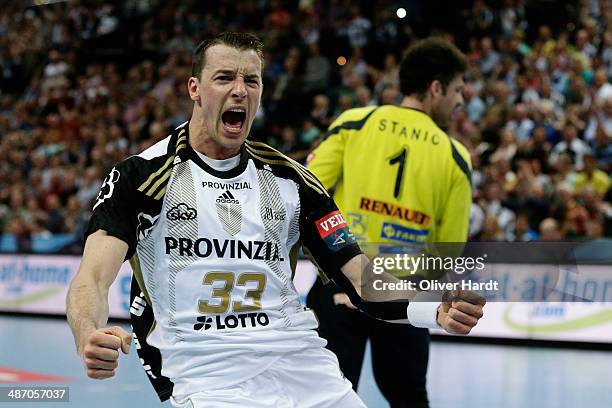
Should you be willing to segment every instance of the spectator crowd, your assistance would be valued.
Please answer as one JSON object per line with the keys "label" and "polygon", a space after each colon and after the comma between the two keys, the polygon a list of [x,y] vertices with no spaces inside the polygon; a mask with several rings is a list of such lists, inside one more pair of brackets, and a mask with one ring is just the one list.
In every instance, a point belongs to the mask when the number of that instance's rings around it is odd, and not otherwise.
{"label": "spectator crowd", "polygon": [[466,74],[465,105],[456,115],[447,132],[467,146],[472,155],[474,196],[470,226],[470,239],[492,241],[576,240],[612,237],[612,5],[607,0],[560,1],[556,12],[550,15],[525,0],[456,2],[453,21],[442,18],[436,23],[430,2],[412,1],[403,20],[396,16],[397,1],[359,2],[344,0],[212,0],[208,1],[148,0],[71,0],[41,5],[10,1],[0,9],[0,234],[15,236],[19,251],[31,251],[31,238],[56,234],[75,234],[77,250],[99,187],[113,164],[150,146],[189,118],[191,108],[186,83],[191,71],[191,51],[204,37],[228,30],[256,32],[265,42],[264,96],[250,137],[269,143],[301,163],[320,140],[331,122],[343,111],[352,107],[400,103],[399,64],[403,50],[414,40],[433,33],[455,42],[466,54],[470,66]]}

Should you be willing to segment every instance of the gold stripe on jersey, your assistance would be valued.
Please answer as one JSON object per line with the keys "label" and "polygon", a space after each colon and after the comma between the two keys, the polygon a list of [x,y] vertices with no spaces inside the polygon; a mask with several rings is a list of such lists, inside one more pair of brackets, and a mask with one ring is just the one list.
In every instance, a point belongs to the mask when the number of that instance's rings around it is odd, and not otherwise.
{"label": "gold stripe on jersey", "polygon": [[[274,160],[265,158],[258,155],[256,150],[255,152],[251,147],[247,146],[247,150],[252,156],[261,161],[265,163],[286,166],[295,169],[295,165],[294,165],[287,161],[281,160]],[[319,185],[315,184],[305,177],[303,174],[296,170],[298,174],[307,185],[320,194],[323,195],[329,196],[326,190]]]}
{"label": "gold stripe on jersey", "polygon": [[173,167],[169,167],[165,172],[162,177],[157,180],[148,190],[145,194],[149,196],[152,196],[153,194],[161,184],[169,178],[172,172]]}
{"label": "gold stripe on jersey", "polygon": [[[259,142],[247,141],[247,148],[251,151],[257,154],[266,156],[270,156],[275,158],[279,158],[283,159],[303,177],[301,178],[308,178],[311,182],[316,184],[320,186],[324,191],[325,189],[318,179],[298,163],[291,159],[285,155],[269,146]],[[255,146],[260,146],[264,147],[263,149]]]}
{"label": "gold stripe on jersey", "polygon": [[[173,166],[170,166],[166,171],[162,177],[145,193],[149,196],[153,195],[157,188],[169,178],[173,170]],[[159,200],[163,197],[167,189],[167,182],[162,189],[155,195],[154,199]],[[177,152],[187,146],[186,142],[177,145],[176,152]],[[176,158],[175,154],[172,158]]]}
{"label": "gold stripe on jersey", "polygon": [[164,195],[166,191],[167,187],[167,184],[154,198],[156,200],[160,200]]}
{"label": "gold stripe on jersey", "polygon": [[[320,194],[327,196],[330,195],[317,178],[296,162],[274,149],[263,143],[252,141],[246,141],[245,145],[248,151],[256,158],[264,162],[272,164],[278,164],[290,167],[296,170],[303,180],[308,185]],[[276,157],[284,160],[273,160],[262,157],[260,155]],[[254,146],[261,146],[271,150],[260,149]]]}
{"label": "gold stripe on jersey", "polygon": [[290,265],[292,273],[291,280],[293,281],[295,274],[297,263],[299,256],[299,251],[303,242],[299,241],[294,244],[294,246],[290,249],[289,254]]}
{"label": "gold stripe on jersey", "polygon": [[[316,184],[317,184],[324,190],[326,190],[316,177],[301,165],[277,150],[263,143],[254,141],[246,141],[250,148],[255,151],[262,154],[267,156],[280,157],[284,159],[292,165],[296,170]],[[259,146],[263,148],[255,147]]]}
{"label": "gold stripe on jersey", "polygon": [[146,301],[151,305],[151,301],[145,286],[142,271],[140,266],[140,262],[137,254],[135,253],[129,261],[133,271],[133,274],[140,288],[144,295]]}
{"label": "gold stripe on jersey", "polygon": [[186,133],[186,128],[184,128],[179,132],[175,146],[177,146],[183,142],[186,142],[187,138]]}
{"label": "gold stripe on jersey", "polygon": [[155,183],[151,188],[147,190],[145,194],[151,197],[155,191],[159,186],[162,182],[168,178],[172,169],[172,164],[175,158],[176,153],[187,146],[187,140],[186,131],[184,128],[179,134],[176,142],[175,149],[175,153],[170,157],[167,160],[158,170],[151,174],[147,180],[138,188],[138,191],[143,192],[148,188],[159,175],[163,173],[163,174],[160,180],[162,180]]}
{"label": "gold stripe on jersey", "polygon": [[157,323],[155,319],[154,319],[148,332],[146,336],[146,339],[148,339],[148,338],[154,330],[156,326]]}
{"label": "gold stripe on jersey", "polygon": [[174,159],[174,156],[170,156],[167,160],[156,172],[152,173],[149,177],[138,189],[138,191],[143,192],[153,181],[157,176],[166,170],[167,167],[171,165]]}
{"label": "gold stripe on jersey", "polygon": [[316,261],[309,249],[305,247],[303,247],[304,256],[314,265],[318,272],[318,273],[322,280],[323,284],[327,284],[332,281],[331,280],[327,275],[325,272],[319,265]]}

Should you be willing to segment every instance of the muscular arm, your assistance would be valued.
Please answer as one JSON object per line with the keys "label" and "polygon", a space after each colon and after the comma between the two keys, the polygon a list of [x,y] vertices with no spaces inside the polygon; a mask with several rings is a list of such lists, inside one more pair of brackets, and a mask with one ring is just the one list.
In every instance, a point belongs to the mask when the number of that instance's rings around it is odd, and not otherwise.
{"label": "muscular arm", "polygon": [[89,236],[86,242],[82,260],[79,270],[70,286],[67,297],[67,318],[74,335],[78,352],[82,354],[85,339],[93,331],[105,325],[107,321],[109,312],[108,297],[108,290],[115,279],[121,266],[128,248],[127,244],[115,237],[107,235],[105,231],[99,230]]}
{"label": "muscular arm", "polygon": [[78,272],[72,281],[67,296],[67,317],[74,336],[78,354],[83,358],[87,367],[87,374],[92,378],[107,378],[112,376],[117,365],[118,354],[117,350],[120,346],[123,351],[127,353],[131,339],[128,333],[119,327],[105,328],[109,313],[108,296],[108,290],[117,275],[128,249],[127,244],[115,237],[108,235],[104,230],[99,230],[89,236],[86,242],[82,261]]}
{"label": "muscular arm", "polygon": [[391,293],[386,292],[366,293],[362,293],[363,288],[373,288],[373,280],[381,279],[383,282],[396,283],[400,280],[389,273],[375,274],[370,271],[366,272],[367,268],[371,268],[371,264],[369,258],[363,254],[359,254],[348,261],[341,269],[342,273],[346,276],[359,296],[362,300],[381,301],[403,300],[408,301],[412,300],[418,292],[407,290],[395,290]]}

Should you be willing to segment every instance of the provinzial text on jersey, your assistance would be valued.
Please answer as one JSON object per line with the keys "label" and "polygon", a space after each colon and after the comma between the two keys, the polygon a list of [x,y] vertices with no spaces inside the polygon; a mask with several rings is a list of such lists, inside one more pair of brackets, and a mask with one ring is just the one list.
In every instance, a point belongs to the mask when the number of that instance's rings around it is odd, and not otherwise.
{"label": "provinzial text on jersey", "polygon": [[413,140],[425,142],[429,142],[434,145],[438,145],[440,142],[440,136],[436,133],[430,135],[428,130],[424,130],[417,128],[411,128],[411,131],[407,130],[410,129],[396,121],[389,121],[386,119],[381,119],[379,122],[379,131],[384,131],[389,129],[393,135],[403,136],[404,137]]}
{"label": "provinzial text on jersey", "polygon": [[245,182],[226,183],[218,182],[202,182],[202,186],[205,188],[211,188],[223,190],[235,190],[248,189],[252,189],[251,184],[245,181]]}
{"label": "provinzial text on jersey", "polygon": [[194,240],[186,238],[165,237],[165,254],[176,253],[180,256],[196,256],[202,258],[207,258],[214,254],[219,258],[244,259],[271,261],[285,261],[281,256],[281,250],[279,244],[271,241],[255,241],[225,240],[202,238]]}

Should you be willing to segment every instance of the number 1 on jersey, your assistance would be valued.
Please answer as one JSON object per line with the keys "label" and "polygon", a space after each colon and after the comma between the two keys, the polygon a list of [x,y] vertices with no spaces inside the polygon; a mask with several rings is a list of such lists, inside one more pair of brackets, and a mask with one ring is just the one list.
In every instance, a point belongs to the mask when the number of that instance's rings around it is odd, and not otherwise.
{"label": "number 1 on jersey", "polygon": [[394,196],[397,200],[401,193],[401,188],[403,176],[405,165],[407,158],[407,147],[403,147],[400,153],[389,160],[390,165],[395,165],[393,164],[399,163],[396,179],[394,190]]}

